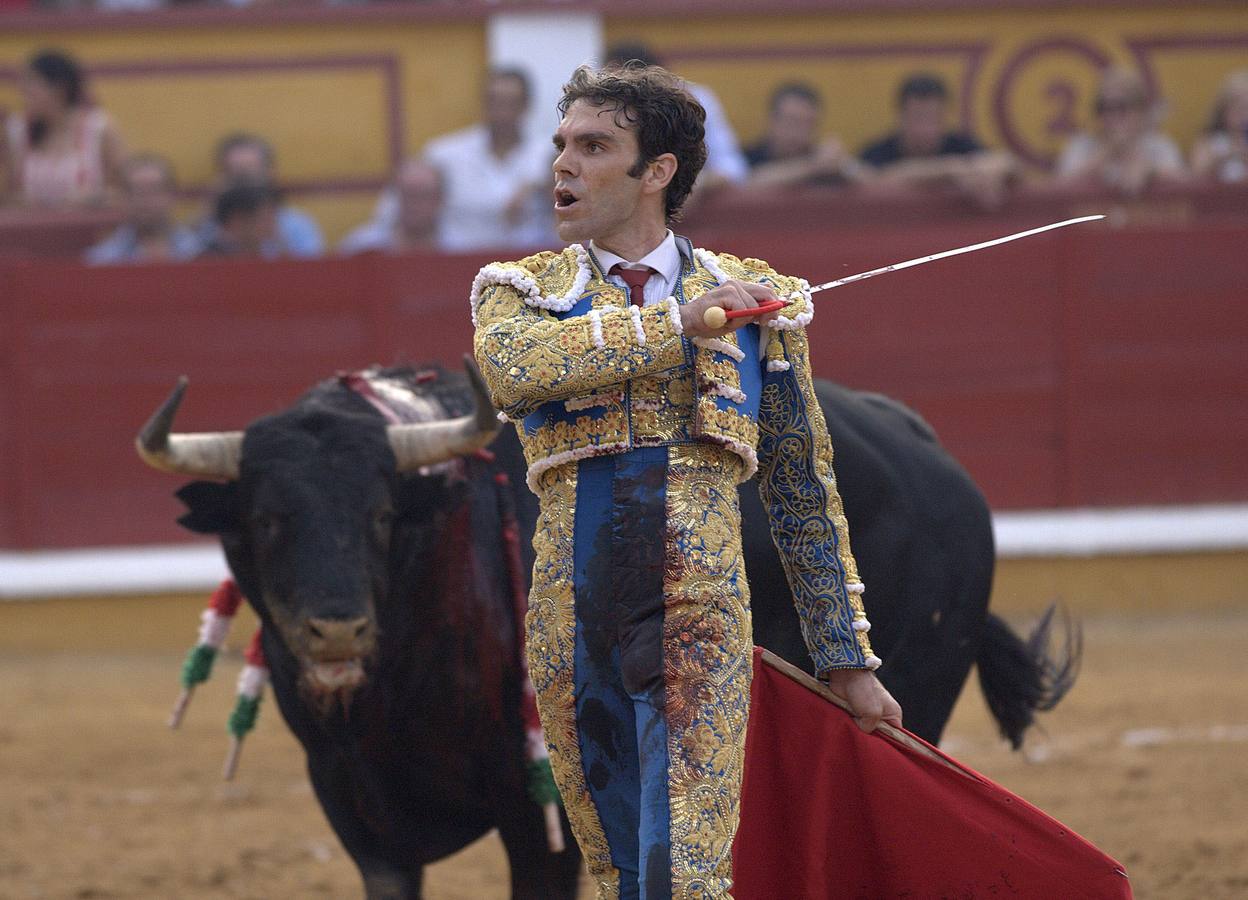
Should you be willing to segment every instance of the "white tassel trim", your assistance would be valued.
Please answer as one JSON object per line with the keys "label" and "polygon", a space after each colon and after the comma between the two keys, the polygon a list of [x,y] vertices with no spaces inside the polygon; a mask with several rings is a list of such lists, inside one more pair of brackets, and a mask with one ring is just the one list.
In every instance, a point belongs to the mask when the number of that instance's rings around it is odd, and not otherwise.
{"label": "white tassel trim", "polygon": [[601,318],[601,310],[594,309],[589,311],[588,316],[591,326],[591,335],[594,346],[598,349],[604,349],[605,343]]}
{"label": "white tassel trim", "polygon": [[743,482],[752,477],[757,472],[758,464],[757,454],[755,448],[738,440],[715,434],[705,434],[702,439],[724,446],[738,456],[745,462],[745,469],[738,481]]}
{"label": "white tassel trim", "polygon": [[876,656],[872,655],[867,657],[865,661],[867,669],[873,671],[879,668],[882,664],[882,660]]}
{"label": "white tassel trim", "polygon": [[773,322],[771,326],[779,330],[793,330],[806,327],[813,320],[814,312],[813,299],[809,289],[809,282],[804,279],[800,281],[801,289],[793,292],[789,296],[790,302],[805,299],[805,310],[792,319],[784,316],[778,316]]}
{"label": "white tassel trim", "polygon": [[529,467],[526,478],[526,483],[534,493],[538,493],[538,484],[540,476],[546,471],[557,466],[587,458],[619,452],[630,449],[628,442],[613,442],[609,443],[591,445],[557,453],[535,462]]}
{"label": "white tassel trim", "polygon": [[659,411],[665,408],[665,404],[661,400],[645,399],[637,399],[632,402],[632,407],[637,410]]}
{"label": "white tassel trim", "polygon": [[269,678],[269,669],[248,664],[242,669],[238,680],[237,693],[250,699],[255,699],[261,695]]}
{"label": "white tassel trim", "polygon": [[201,611],[201,624],[199,629],[197,643],[218,649],[223,645],[233,622],[233,617],[222,616],[213,609],[208,608]]}
{"label": "white tassel trim", "polygon": [[639,346],[645,346],[647,341],[646,335],[642,319],[642,310],[638,307],[634,305],[629,307],[629,313],[632,320],[635,335]]}
{"label": "white tassel trim", "polygon": [[[584,459],[625,451],[631,449],[630,444],[626,441],[591,445],[557,453],[535,462],[528,469],[526,480],[528,487],[535,493],[539,493],[539,480],[543,473],[558,466]],[[705,435],[706,440],[723,446],[741,458],[745,465],[738,482],[745,482],[757,472],[758,464],[757,454],[754,447],[734,439],[716,435]]]}
{"label": "white tassel trim", "polygon": [[728,277],[719,266],[717,258],[714,253],[701,248],[694,248],[693,253],[696,260],[716,279],[717,283],[721,285],[728,281]]}
{"label": "white tassel trim", "polygon": [[[800,290],[792,292],[789,296],[790,301],[805,299],[805,310],[793,318],[779,316],[773,321],[771,326],[779,330],[793,330],[806,327],[813,319],[814,311],[813,302],[809,282],[803,279],[800,282]],[[695,258],[721,285],[727,281],[728,277],[719,266],[717,258],[712,252],[696,247],[693,252]]]}
{"label": "white tassel trim", "polygon": [[692,341],[696,346],[726,355],[738,362],[744,361],[746,355],[739,347],[717,338],[693,337]]}
{"label": "white tassel trim", "polygon": [[865,591],[865,584],[861,582],[856,582],[854,583],[846,583],[846,589],[847,593],[854,594],[863,594]]}
{"label": "white tassel trim", "polygon": [[744,404],[747,399],[747,395],[741,390],[722,383],[713,383],[710,387],[709,393],[726,398],[738,404]]}
{"label": "white tassel trim", "polygon": [[565,410],[573,412],[596,407],[603,407],[622,402],[624,396],[619,392],[609,392],[582,396],[569,399],[564,402]]}
{"label": "white tassel trim", "polygon": [[492,285],[508,285],[517,290],[528,305],[556,312],[567,312],[580,299],[593,274],[588,253],[581,244],[572,244],[569,248],[576,254],[578,271],[570,289],[562,296],[543,296],[536,280],[519,268],[492,263],[482,268],[474,279],[470,293],[470,303],[474,328],[477,324],[477,310],[481,300],[481,295],[485,288]]}
{"label": "white tassel trim", "polygon": [[473,326],[477,326],[477,311],[481,301],[481,296],[486,287],[496,285],[508,285],[512,287],[524,297],[526,303],[534,304],[540,300],[540,289],[534,279],[524,274],[521,270],[492,263],[482,268],[474,278],[470,293],[470,303]]}
{"label": "white tassel trim", "polygon": [[497,420],[501,423],[506,423],[510,421],[509,416],[505,413],[500,411],[496,415]]}
{"label": "white tassel trim", "polygon": [[871,624],[867,619],[864,618],[860,619],[855,619],[852,623],[852,627],[855,632],[865,633],[870,631],[871,627]]}
{"label": "white tassel trim", "polygon": [[683,336],[683,321],[681,315],[679,303],[674,296],[670,296],[664,301],[667,306],[672,330],[678,336]]}
{"label": "white tassel trim", "polygon": [[586,314],[591,323],[591,337],[594,344],[597,349],[603,349],[605,345],[601,316],[606,313],[618,312],[622,308],[612,305],[606,305],[596,309],[592,309]]}
{"label": "white tassel trim", "polygon": [[768,372],[782,372],[789,371],[791,366],[788,360],[782,359],[768,359],[766,368]]}

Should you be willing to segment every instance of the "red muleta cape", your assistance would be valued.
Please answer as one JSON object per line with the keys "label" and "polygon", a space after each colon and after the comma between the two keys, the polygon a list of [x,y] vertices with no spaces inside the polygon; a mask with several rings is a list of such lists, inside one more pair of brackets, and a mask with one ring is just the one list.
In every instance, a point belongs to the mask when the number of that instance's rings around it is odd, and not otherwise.
{"label": "red muleta cape", "polygon": [[892,737],[861,732],[849,715],[827,698],[826,688],[768,652],[756,648],[740,825],[734,848],[735,897],[739,900],[821,900],[835,898],[1034,898],[1040,900],[1132,897],[1124,868],[1077,834],[1013,794],[904,731]]}

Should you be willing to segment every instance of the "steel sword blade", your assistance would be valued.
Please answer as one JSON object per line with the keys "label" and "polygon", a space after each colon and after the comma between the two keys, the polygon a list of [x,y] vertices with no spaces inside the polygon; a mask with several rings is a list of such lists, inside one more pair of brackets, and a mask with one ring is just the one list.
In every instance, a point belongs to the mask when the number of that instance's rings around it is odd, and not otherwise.
{"label": "steel sword blade", "polygon": [[1106,215],[1099,214],[1079,217],[1031,229],[979,243],[949,250],[889,265],[865,272],[821,284],[810,288],[810,294],[836,287],[945,258],[976,251],[1030,236],[1080,223],[1104,219]]}

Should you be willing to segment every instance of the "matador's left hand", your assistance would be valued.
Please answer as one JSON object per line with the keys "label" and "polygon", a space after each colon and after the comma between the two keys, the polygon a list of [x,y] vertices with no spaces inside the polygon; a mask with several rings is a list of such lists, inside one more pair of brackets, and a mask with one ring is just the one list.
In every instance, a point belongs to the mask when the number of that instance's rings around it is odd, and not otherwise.
{"label": "matador's left hand", "polygon": [[850,711],[859,727],[867,733],[874,731],[882,720],[898,728],[902,727],[902,708],[871,671],[863,669],[835,669],[828,673],[828,682],[833,692],[847,701]]}
{"label": "matador's left hand", "polygon": [[692,300],[680,307],[683,331],[688,337],[717,338],[753,322],[770,326],[779,314],[776,310],[756,318],[746,317],[728,319],[724,327],[713,329],[705,323],[704,317],[707,309],[715,305],[729,311],[756,307],[762,304],[779,299],[771,287],[763,284],[730,280],[704,294],[696,300]]}

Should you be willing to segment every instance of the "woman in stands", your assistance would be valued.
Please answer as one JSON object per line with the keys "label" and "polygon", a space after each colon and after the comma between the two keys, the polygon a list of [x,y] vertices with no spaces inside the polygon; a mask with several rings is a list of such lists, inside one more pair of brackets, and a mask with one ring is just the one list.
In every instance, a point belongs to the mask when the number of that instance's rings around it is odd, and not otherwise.
{"label": "woman in stands", "polygon": [[1210,127],[1193,148],[1192,163],[1193,174],[1198,178],[1225,183],[1248,183],[1248,69],[1241,69],[1230,74],[1223,83],[1216,102]]}
{"label": "woman in stands", "polygon": [[125,151],[117,131],[106,113],[88,100],[82,69],[73,59],[58,51],[43,51],[29,61],[21,82],[24,111],[9,116],[0,133],[0,197],[23,205],[45,207],[96,205],[106,202],[119,182]]}

